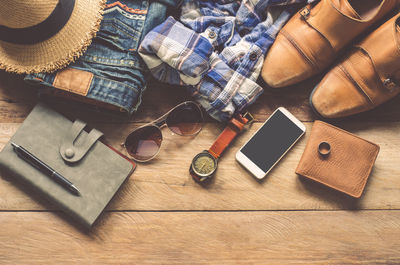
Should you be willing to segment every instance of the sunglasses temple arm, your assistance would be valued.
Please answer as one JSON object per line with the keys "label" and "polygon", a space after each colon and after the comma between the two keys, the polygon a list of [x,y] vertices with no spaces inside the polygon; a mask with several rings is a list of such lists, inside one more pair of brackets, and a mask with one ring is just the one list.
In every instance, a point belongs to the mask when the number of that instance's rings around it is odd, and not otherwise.
{"label": "sunglasses temple arm", "polygon": [[166,119],[165,118],[163,119],[159,119],[155,121],[154,121],[151,123],[158,127],[160,128],[166,123]]}
{"label": "sunglasses temple arm", "polygon": [[[164,114],[152,122],[151,123],[156,125],[156,126],[160,127],[165,124],[167,116],[173,111],[179,107],[183,105],[188,103],[188,101],[181,103],[174,107]],[[193,102],[194,104],[198,105],[197,103]],[[203,115],[202,112],[201,113],[203,119]],[[199,110],[201,111],[201,109]]]}
{"label": "sunglasses temple arm", "polygon": [[156,125],[156,126],[160,127],[164,124],[165,124],[167,116],[177,107],[174,107],[174,108],[170,110],[166,113],[161,116],[152,122],[151,123]]}

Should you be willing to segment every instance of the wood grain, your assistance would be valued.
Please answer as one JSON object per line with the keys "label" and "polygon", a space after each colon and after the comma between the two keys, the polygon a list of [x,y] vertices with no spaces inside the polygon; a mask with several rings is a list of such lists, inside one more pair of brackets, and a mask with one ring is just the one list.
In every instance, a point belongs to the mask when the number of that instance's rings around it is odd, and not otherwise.
{"label": "wood grain", "polygon": [[[304,149],[309,133],[294,148],[262,182],[258,182],[243,168],[234,160],[235,153],[262,123],[256,123],[238,139],[227,151],[219,162],[219,166],[214,182],[206,188],[200,186],[192,180],[188,172],[188,168],[192,158],[196,153],[208,148],[224,127],[216,124],[207,124],[198,136],[194,138],[187,138],[174,135],[167,129],[163,130],[164,140],[161,151],[156,159],[149,163],[140,164],[129,180],[123,187],[109,207],[108,210],[271,210],[364,209],[400,209],[400,179],[399,156],[395,155],[400,149],[400,139],[398,135],[400,128],[400,123],[362,123],[340,123],[341,127],[381,146],[381,150],[363,196],[357,200],[321,185],[297,176],[294,172]],[[32,196],[29,191],[21,191],[21,184],[17,188],[14,182],[2,179],[0,183],[0,210],[6,210],[53,209],[53,207]],[[110,142],[121,149],[118,145],[130,131],[139,124],[93,124],[104,132]],[[19,124],[0,124],[0,146],[4,145],[18,128]],[[308,132],[310,132],[312,123],[306,123]]]}
{"label": "wood grain", "polygon": [[[149,83],[144,95],[142,103],[137,113],[130,117],[119,113],[107,113],[103,111],[94,110],[84,105],[64,100],[53,100],[51,103],[53,107],[68,117],[74,117],[78,115],[85,121],[110,122],[143,122],[152,120],[158,117],[180,102],[192,99],[183,87],[161,84],[153,81]],[[249,109],[258,120],[264,120],[277,108],[281,106],[285,107],[302,121],[312,121],[318,117],[312,111],[309,105],[309,96],[312,90],[318,82],[321,77],[317,77],[292,87],[285,88],[277,90],[265,87],[264,92],[256,102]],[[7,74],[0,70],[0,122],[14,123],[23,121],[33,107],[36,101],[36,86],[29,85],[23,81],[23,76]],[[351,122],[354,121],[400,121],[400,97],[397,97],[374,110],[364,113],[343,119],[342,120]]]}
{"label": "wood grain", "polygon": [[0,213],[0,264],[48,264],[50,260],[52,264],[276,264],[303,263],[308,264],[356,264],[367,263],[396,264],[400,263],[400,211],[362,211],[360,212],[208,212],[189,213],[183,212],[167,213],[153,212],[139,213],[135,212],[113,213],[106,213],[92,233],[85,234],[51,213],[18,212]]}
{"label": "wood grain", "polygon": [[[235,161],[234,154],[277,107],[284,106],[306,124],[309,132],[315,117],[308,104],[308,97],[319,77],[293,87],[277,90],[266,88],[264,93],[250,109],[258,121],[232,144],[220,161],[215,181],[204,188],[195,183],[188,174],[188,168],[193,155],[209,147],[224,127],[209,118],[201,133],[196,138],[186,138],[172,135],[167,129],[163,131],[164,140],[159,157],[150,163],[141,164],[113,200],[90,233],[86,233],[69,222],[69,218],[24,186],[14,181],[11,177],[0,174],[0,264],[235,264],[287,264],[291,263],[316,264],[400,264],[400,159],[398,155],[400,148],[400,96],[375,110],[331,123],[380,145],[381,150],[363,196],[357,200],[313,182],[296,176],[294,172],[308,138],[308,133],[268,176],[264,181],[257,181]],[[68,101],[53,101],[52,106],[71,119],[78,117],[104,132],[110,142],[116,147],[131,130],[161,115],[175,105],[191,98],[182,87],[150,83],[138,112],[131,117],[97,111]],[[35,88],[23,82],[23,76],[7,74],[0,70],[0,150],[16,131],[37,101]]]}

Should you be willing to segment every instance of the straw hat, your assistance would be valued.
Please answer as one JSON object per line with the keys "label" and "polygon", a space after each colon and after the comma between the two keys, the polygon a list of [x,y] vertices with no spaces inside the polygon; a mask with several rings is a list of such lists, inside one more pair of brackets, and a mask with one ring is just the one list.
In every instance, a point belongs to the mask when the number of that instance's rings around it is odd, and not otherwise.
{"label": "straw hat", "polygon": [[0,68],[10,72],[20,73],[51,72],[64,67],[72,62],[86,50],[99,28],[102,17],[102,13],[105,5],[105,0],[0,0]]}

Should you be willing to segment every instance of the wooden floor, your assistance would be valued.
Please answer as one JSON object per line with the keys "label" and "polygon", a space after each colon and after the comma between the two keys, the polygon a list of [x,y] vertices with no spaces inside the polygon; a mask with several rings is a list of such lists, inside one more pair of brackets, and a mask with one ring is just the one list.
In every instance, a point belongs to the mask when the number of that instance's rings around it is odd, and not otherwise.
{"label": "wooden floor", "polygon": [[[0,179],[0,264],[148,264],[200,264],[209,263],[213,264],[336,263],[344,264],[365,263],[400,264],[400,97],[371,112],[332,123],[380,145],[381,151],[362,197],[357,200],[297,176],[294,172],[309,136],[309,132],[263,181],[258,182],[235,161],[234,154],[240,147],[277,107],[284,106],[307,125],[310,130],[315,117],[308,104],[308,96],[316,82],[310,81],[296,87],[279,91],[267,90],[251,109],[258,121],[250,129],[242,134],[226,152],[220,161],[215,181],[207,188],[199,187],[188,174],[188,168],[193,156],[211,145],[224,127],[209,119],[200,134],[194,138],[186,138],[171,134],[167,129],[163,129],[164,141],[159,156],[150,163],[139,164],[135,172],[115,197],[90,233],[85,233],[56,208],[4,175]],[[146,92],[139,112],[129,119],[113,115],[90,111],[74,104],[57,103],[55,108],[70,118],[79,117],[104,132],[108,140],[117,147],[132,129],[159,116],[178,103],[189,98],[182,88],[151,85]],[[0,72],[0,150],[8,141],[37,102],[35,89],[23,83],[21,77]]]}

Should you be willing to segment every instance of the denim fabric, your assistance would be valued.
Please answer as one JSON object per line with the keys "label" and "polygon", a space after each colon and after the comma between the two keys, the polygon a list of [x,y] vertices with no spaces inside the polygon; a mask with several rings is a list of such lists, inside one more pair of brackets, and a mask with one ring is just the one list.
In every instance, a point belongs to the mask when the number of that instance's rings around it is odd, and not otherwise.
{"label": "denim fabric", "polygon": [[[118,107],[123,111],[130,113],[136,111],[141,102],[142,94],[146,87],[146,82],[144,77],[145,65],[138,54],[137,50],[141,40],[150,30],[165,20],[168,5],[176,7],[179,0],[145,1],[119,0],[121,1],[108,0],[104,12],[104,16],[100,28],[88,49],[78,60],[68,66],[68,67],[93,73],[93,77],[86,95],[88,99],[107,103]],[[25,81],[30,83],[43,85],[38,93],[46,92],[46,90],[57,89],[53,86],[57,72],[54,73],[46,73],[30,74],[25,77]]]}

